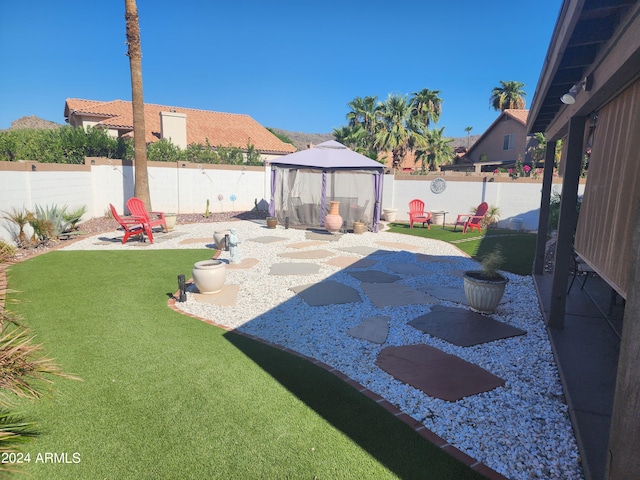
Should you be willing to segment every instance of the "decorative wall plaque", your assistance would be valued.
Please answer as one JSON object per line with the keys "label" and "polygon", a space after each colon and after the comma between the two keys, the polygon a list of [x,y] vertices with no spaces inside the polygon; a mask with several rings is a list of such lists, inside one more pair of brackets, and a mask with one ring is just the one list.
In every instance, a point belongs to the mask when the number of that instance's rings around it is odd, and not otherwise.
{"label": "decorative wall plaque", "polygon": [[446,188],[446,181],[442,178],[436,178],[431,182],[430,187],[431,191],[436,194],[442,193]]}

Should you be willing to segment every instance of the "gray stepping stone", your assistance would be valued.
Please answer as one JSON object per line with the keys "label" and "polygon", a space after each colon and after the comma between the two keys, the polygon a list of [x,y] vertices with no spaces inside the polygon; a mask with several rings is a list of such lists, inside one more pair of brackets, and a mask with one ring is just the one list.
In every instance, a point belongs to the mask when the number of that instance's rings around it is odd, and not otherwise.
{"label": "gray stepping stone", "polygon": [[370,341],[374,343],[383,344],[387,339],[389,328],[389,324],[388,322],[390,317],[384,316],[374,316],[365,319],[362,323],[348,330],[347,333],[354,337]]}
{"label": "gray stepping stone", "polygon": [[317,283],[298,286],[289,288],[303,299],[309,306],[321,306],[337,304],[354,303],[362,302],[362,299],[357,291],[353,288],[341,283],[329,280]]}
{"label": "gray stepping stone", "polygon": [[431,308],[430,313],[416,318],[408,323],[417,329],[456,345],[466,347],[520,335],[526,334],[526,331],[496,320],[484,315],[461,308],[436,305]]}
{"label": "gray stepping stone", "polygon": [[390,306],[401,306],[409,304],[430,304],[437,303],[437,299],[423,292],[414,289],[402,284],[393,283],[389,284],[371,283],[362,283],[361,286],[364,292],[369,298],[378,308],[382,308]]}
{"label": "gray stepping stone", "polygon": [[467,305],[467,302],[463,287],[439,286],[429,287],[422,289],[427,293],[441,300],[449,301],[462,304]]}
{"label": "gray stepping stone", "polygon": [[295,259],[317,259],[324,258],[335,255],[334,253],[323,249],[317,249],[315,250],[309,250],[305,251],[293,252],[279,253],[278,255],[279,257]]}
{"label": "gray stepping stone", "polygon": [[402,279],[402,277],[395,275],[390,274],[376,270],[365,270],[367,271],[347,272],[352,276],[362,282],[369,283],[392,283]]}
{"label": "gray stepping stone", "polygon": [[341,239],[342,234],[332,234],[328,232],[316,231],[307,231],[305,234],[306,239],[309,240],[333,241],[337,241]]}
{"label": "gray stepping stone", "polygon": [[[427,293],[441,300],[449,301],[466,305],[468,305],[463,286],[458,287],[446,286],[436,286],[434,287],[428,287],[420,289]],[[508,303],[511,299],[508,295],[504,295],[500,301],[500,304]]]}
{"label": "gray stepping stone", "polygon": [[372,255],[387,254],[394,253],[387,250],[381,250],[373,247],[363,246],[354,246],[350,247],[341,248],[340,250],[351,253],[359,254],[365,256]]}
{"label": "gray stepping stone", "polygon": [[431,273],[430,271],[422,267],[412,263],[394,263],[387,265],[387,268],[397,273],[408,275],[426,275]]}
{"label": "gray stepping stone", "polygon": [[325,262],[326,264],[342,268],[368,268],[376,264],[378,261],[366,258],[359,258],[343,256],[338,256],[340,257],[335,257]]}
{"label": "gray stepping stone", "polygon": [[267,244],[282,241],[287,239],[285,237],[271,236],[263,236],[261,237],[257,237],[247,240],[254,242]]}
{"label": "gray stepping stone", "polygon": [[315,274],[319,272],[320,266],[315,264],[309,263],[276,263],[271,266],[270,273],[272,275],[302,275]]}
{"label": "gray stepping stone", "polygon": [[420,262],[427,262],[448,263],[452,263],[455,261],[452,257],[440,256],[425,254],[418,253],[415,258]]}

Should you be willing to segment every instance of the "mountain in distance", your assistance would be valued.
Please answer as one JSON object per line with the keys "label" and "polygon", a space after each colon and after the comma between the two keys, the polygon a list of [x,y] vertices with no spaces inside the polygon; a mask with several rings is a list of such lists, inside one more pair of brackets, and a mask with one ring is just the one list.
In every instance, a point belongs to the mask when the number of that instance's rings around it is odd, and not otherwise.
{"label": "mountain in distance", "polygon": [[[316,145],[325,141],[334,140],[333,133],[317,134],[311,134],[299,132],[293,132],[277,128],[269,127],[274,132],[281,135],[284,135],[291,139],[298,150],[304,150],[309,148],[309,144]],[[469,144],[472,145],[480,138],[480,135],[471,135],[470,138],[466,137],[461,137],[453,138],[451,145],[453,148],[460,147],[467,147]]]}
{"label": "mountain in distance", "polygon": [[25,129],[54,129],[60,127],[64,125],[58,123],[40,118],[32,115],[33,116],[28,116],[22,117],[12,122],[8,130]]}

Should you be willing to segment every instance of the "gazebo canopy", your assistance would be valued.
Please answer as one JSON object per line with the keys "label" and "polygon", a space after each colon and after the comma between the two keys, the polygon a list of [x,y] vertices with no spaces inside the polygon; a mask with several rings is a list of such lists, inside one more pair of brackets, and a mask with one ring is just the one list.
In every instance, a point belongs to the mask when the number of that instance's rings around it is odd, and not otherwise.
{"label": "gazebo canopy", "polygon": [[277,164],[284,165],[301,166],[336,169],[337,168],[376,169],[383,170],[384,165],[352,150],[340,143],[334,140],[330,140],[317,145],[312,148],[283,156],[276,160],[271,161],[272,165]]}
{"label": "gazebo canopy", "polygon": [[352,228],[355,221],[363,221],[371,231],[377,232],[382,194],[382,177],[384,168],[382,164],[351,150],[338,142],[332,140],[320,144],[310,149],[289,154],[271,162],[271,190],[270,215],[277,217],[279,221],[295,226],[324,227],[324,217],[328,212],[329,200],[338,202],[344,228]]}

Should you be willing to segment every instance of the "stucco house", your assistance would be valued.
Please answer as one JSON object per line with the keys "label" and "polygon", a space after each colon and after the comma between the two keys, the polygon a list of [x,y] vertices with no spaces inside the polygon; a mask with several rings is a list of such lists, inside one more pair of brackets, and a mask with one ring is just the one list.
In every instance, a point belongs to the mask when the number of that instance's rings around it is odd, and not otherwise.
{"label": "stucco house", "polygon": [[519,156],[525,164],[531,165],[532,161],[531,155],[532,147],[538,144],[532,137],[527,135],[527,124],[528,110],[518,109],[508,109],[501,112],[497,118],[463,156],[456,159],[455,164],[441,169],[446,170],[458,170],[491,171],[499,167],[512,167]]}
{"label": "stucco house", "polygon": [[[175,145],[184,149],[190,144],[204,144],[208,141],[211,146],[236,147],[245,150],[249,142],[259,151],[266,160],[279,157],[296,151],[294,146],[282,141],[248,115],[227,113],[145,103],[146,143],[152,143],[164,138],[169,139]],[[133,136],[133,111],[131,102],[122,100],[102,101],[70,98],[66,100],[64,112],[65,119],[71,126],[105,128],[112,137]]]}

